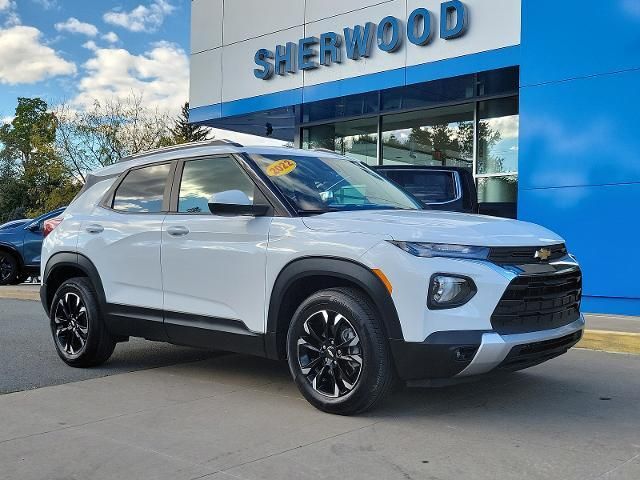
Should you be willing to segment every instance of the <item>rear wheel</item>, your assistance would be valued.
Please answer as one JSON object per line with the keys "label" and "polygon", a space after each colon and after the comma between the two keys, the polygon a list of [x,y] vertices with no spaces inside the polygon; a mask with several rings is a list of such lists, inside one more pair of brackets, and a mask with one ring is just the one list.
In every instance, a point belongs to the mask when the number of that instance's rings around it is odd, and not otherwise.
{"label": "rear wheel", "polygon": [[66,281],[59,287],[54,297],[50,310],[50,323],[55,346],[58,354],[63,361],[72,367],[90,367],[100,365],[109,359],[114,350],[116,342],[106,329],[101,317],[96,294],[89,280],[82,277],[76,277]]}
{"label": "rear wheel", "polygon": [[361,413],[373,407],[387,395],[393,383],[394,375],[388,343],[374,309],[369,299],[357,289],[347,288],[335,288],[319,292],[306,299],[296,311],[289,329],[287,341],[288,362],[293,378],[304,397],[317,408],[328,413],[347,415]]}
{"label": "rear wheel", "polygon": [[4,251],[0,251],[0,285],[9,285],[14,284],[18,276],[19,272],[19,268],[18,263],[16,259],[13,255],[9,253]]}

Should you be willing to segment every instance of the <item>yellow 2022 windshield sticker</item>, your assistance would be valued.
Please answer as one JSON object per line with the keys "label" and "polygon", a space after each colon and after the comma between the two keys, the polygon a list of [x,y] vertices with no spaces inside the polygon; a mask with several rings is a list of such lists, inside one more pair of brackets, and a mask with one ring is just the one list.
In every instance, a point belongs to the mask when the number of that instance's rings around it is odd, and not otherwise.
{"label": "yellow 2022 windshield sticker", "polygon": [[266,170],[267,175],[271,177],[281,176],[286,175],[292,172],[297,166],[295,161],[287,159],[279,160],[268,166]]}

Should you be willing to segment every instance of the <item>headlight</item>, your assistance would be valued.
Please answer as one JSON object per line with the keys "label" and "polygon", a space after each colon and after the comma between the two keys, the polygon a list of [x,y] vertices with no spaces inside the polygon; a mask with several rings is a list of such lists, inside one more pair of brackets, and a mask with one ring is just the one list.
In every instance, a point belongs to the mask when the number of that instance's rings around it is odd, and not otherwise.
{"label": "headlight", "polygon": [[477,259],[482,260],[487,259],[489,252],[489,248],[485,247],[459,245],[451,244],[422,243],[414,242],[391,241],[389,242],[414,256],[423,257],[445,257],[454,258]]}
{"label": "headlight", "polygon": [[427,302],[429,309],[442,309],[459,307],[467,303],[477,293],[477,288],[472,279],[462,276],[447,274],[436,274],[431,277]]}

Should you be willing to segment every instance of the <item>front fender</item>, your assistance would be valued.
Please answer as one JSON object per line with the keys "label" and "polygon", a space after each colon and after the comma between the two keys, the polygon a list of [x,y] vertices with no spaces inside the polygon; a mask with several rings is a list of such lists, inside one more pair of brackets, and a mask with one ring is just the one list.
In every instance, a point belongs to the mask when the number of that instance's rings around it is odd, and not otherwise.
{"label": "front fender", "polygon": [[280,314],[289,295],[288,291],[299,281],[311,277],[327,277],[339,279],[360,288],[370,297],[378,311],[388,338],[402,340],[403,336],[397,312],[393,301],[383,282],[366,266],[355,261],[339,258],[314,256],[301,258],[291,261],[280,271],[273,288],[268,309],[266,347],[267,355],[272,358],[283,358],[282,344],[288,330],[290,318],[281,318]]}

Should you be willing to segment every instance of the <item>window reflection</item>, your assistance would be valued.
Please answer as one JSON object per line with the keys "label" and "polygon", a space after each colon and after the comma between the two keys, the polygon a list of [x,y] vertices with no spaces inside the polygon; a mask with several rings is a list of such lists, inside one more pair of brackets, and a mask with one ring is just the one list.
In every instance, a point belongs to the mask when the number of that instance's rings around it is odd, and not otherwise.
{"label": "window reflection", "polygon": [[117,189],[114,199],[113,206],[115,210],[133,213],[157,213],[162,211],[163,200],[165,188],[170,168],[169,164],[155,165],[130,171]]}
{"label": "window reflection", "polygon": [[328,149],[372,165],[377,164],[377,118],[372,118],[311,127],[303,129],[303,149]]}
{"label": "window reflection", "polygon": [[209,204],[214,195],[224,191],[235,190],[243,191],[253,203],[255,189],[255,185],[232,157],[218,157],[215,158],[189,161],[185,163],[181,183],[178,209],[179,213],[206,214],[210,213]]}
{"label": "window reflection", "polygon": [[500,177],[484,177],[478,178],[478,192],[479,202],[484,203],[517,203],[517,176],[502,176]]}
{"label": "window reflection", "polygon": [[385,116],[383,118],[382,146],[383,164],[392,165],[412,164],[416,165],[451,166],[466,168],[472,171],[473,161],[474,123],[474,104],[466,104],[457,106]]}
{"label": "window reflection", "polygon": [[483,102],[479,103],[479,117],[478,174],[513,173],[518,172],[518,135],[519,127],[518,102],[517,97]]}

